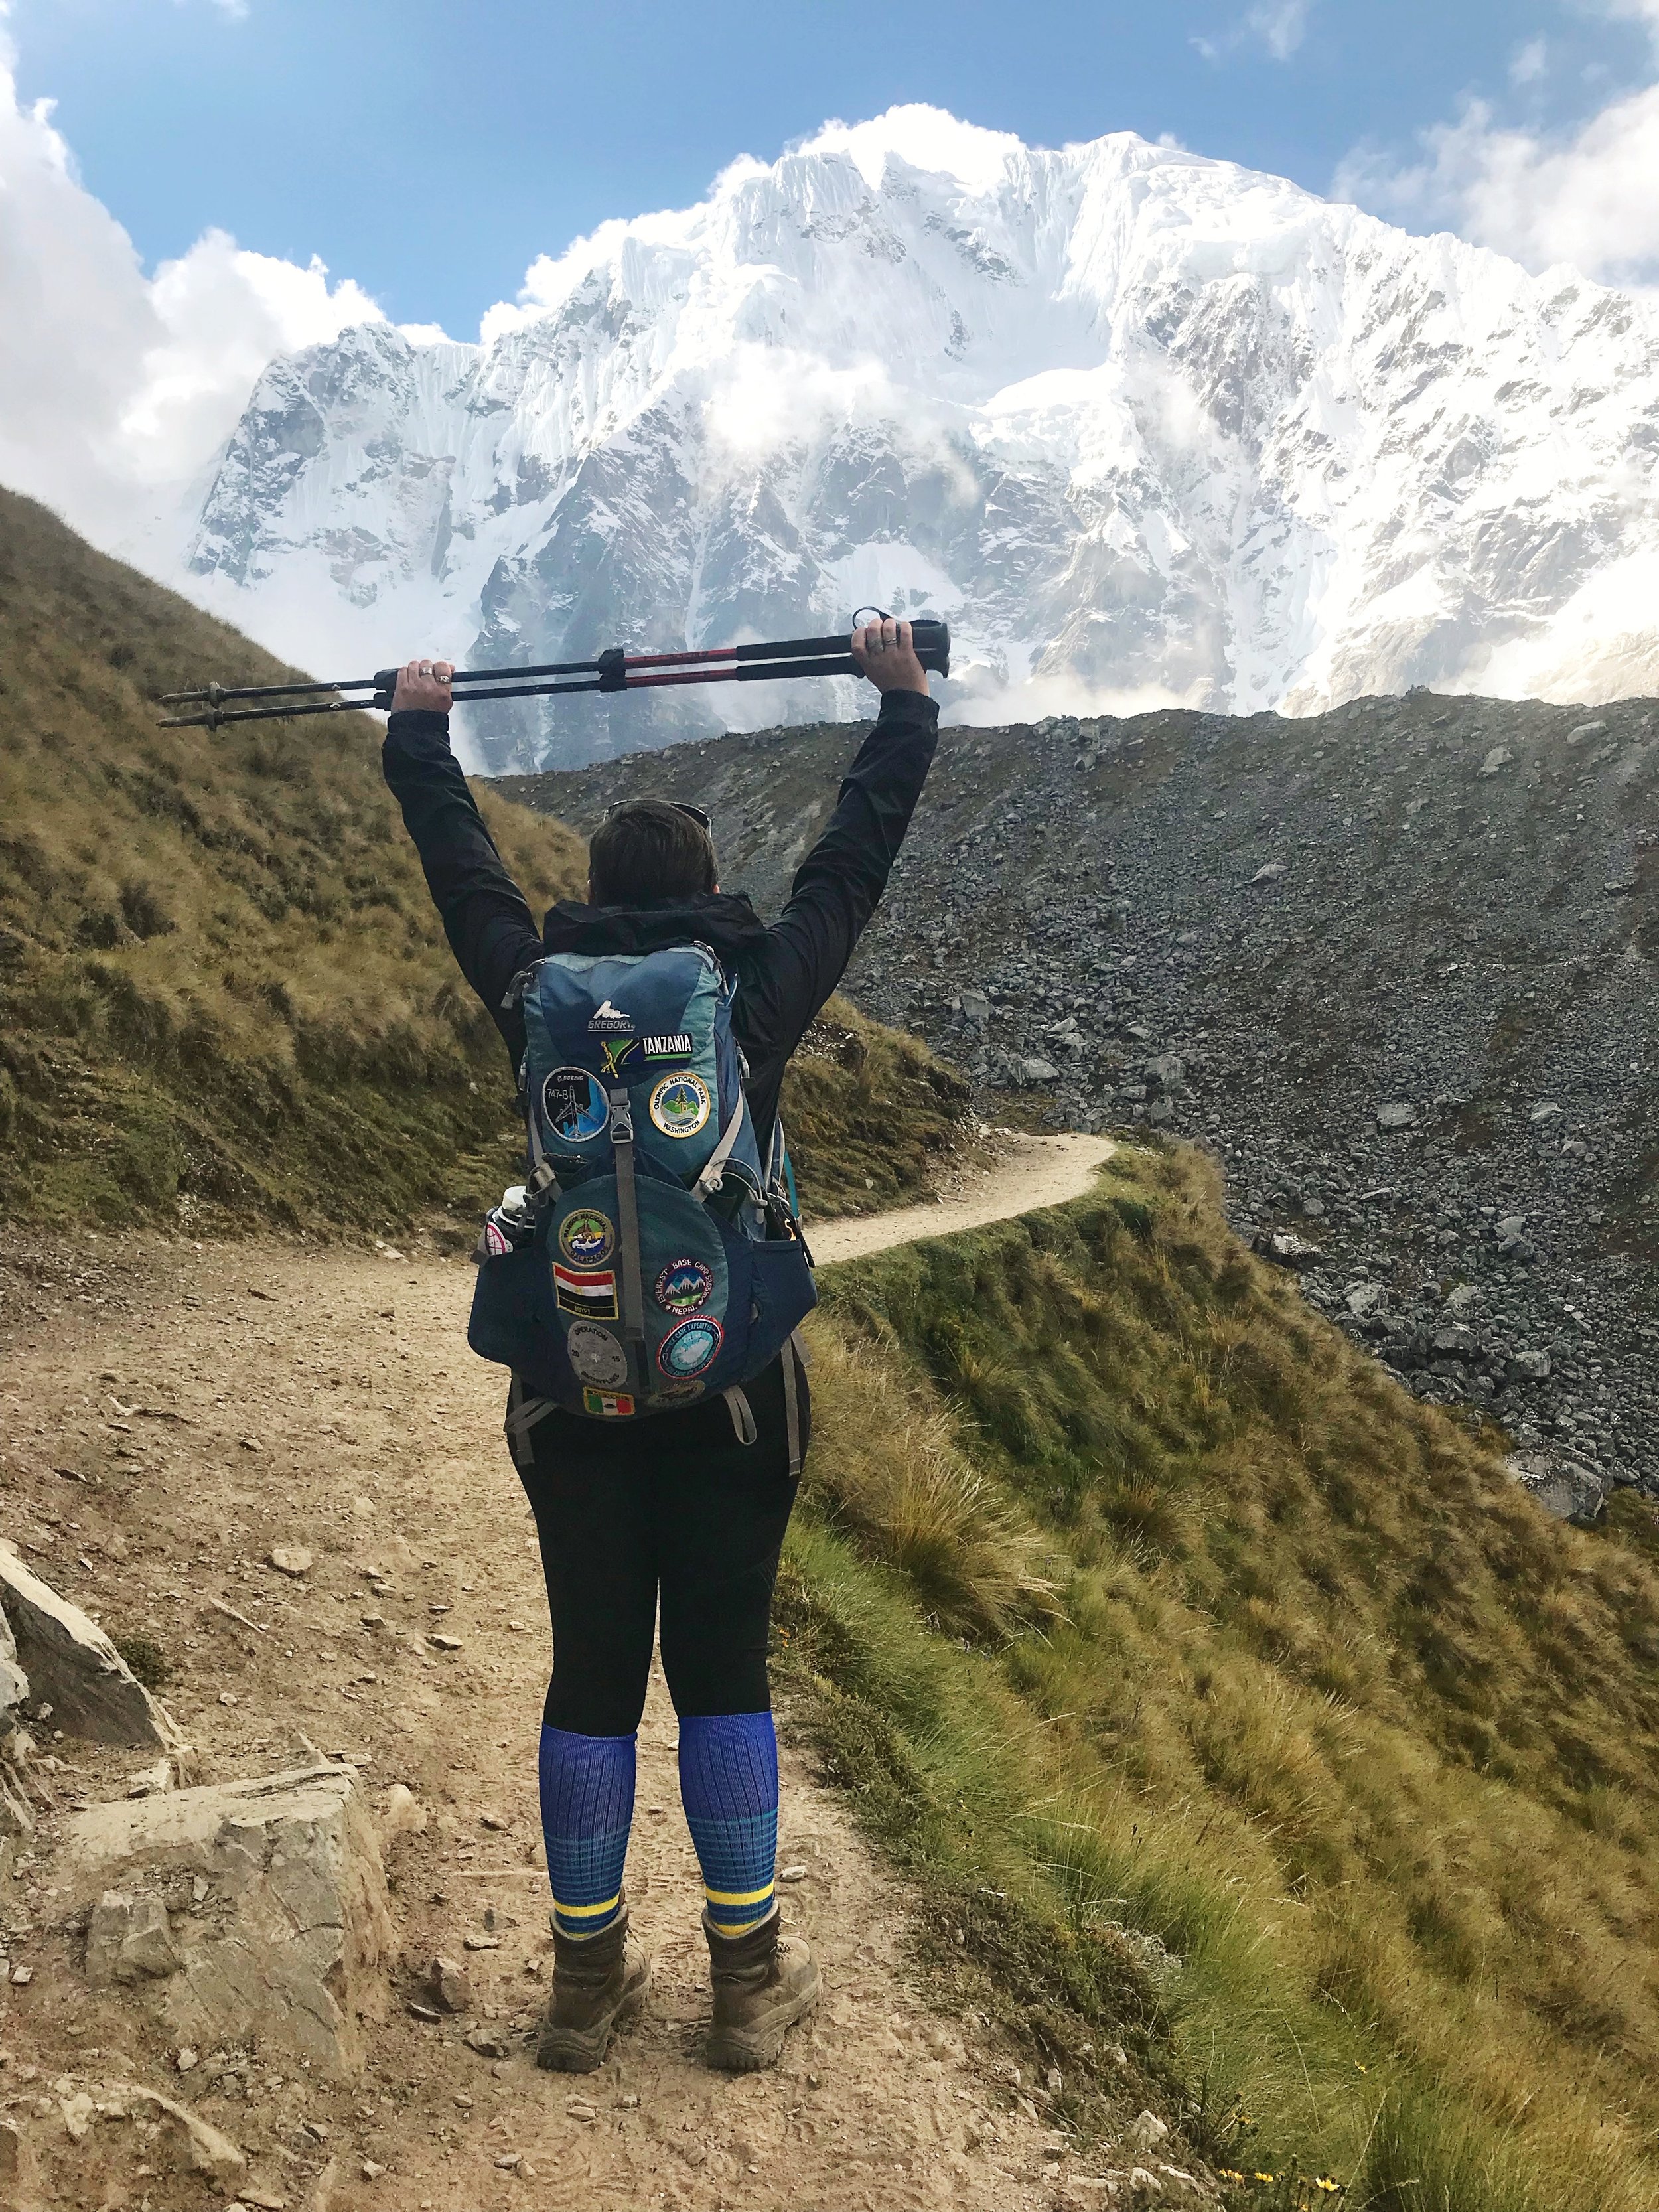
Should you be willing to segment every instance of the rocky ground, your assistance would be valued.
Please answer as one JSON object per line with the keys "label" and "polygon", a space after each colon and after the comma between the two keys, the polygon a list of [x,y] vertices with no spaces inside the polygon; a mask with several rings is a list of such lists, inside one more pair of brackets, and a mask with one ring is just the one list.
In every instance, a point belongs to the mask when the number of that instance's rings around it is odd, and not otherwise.
{"label": "rocky ground", "polygon": [[[850,979],[860,1002],[942,1047],[1005,1114],[1013,1102],[1052,1127],[1151,1125],[1203,1141],[1224,1164],[1235,1223],[1300,1270],[1308,1297],[1366,1342],[1421,1395],[1498,1419],[1559,1505],[1591,1513],[1614,1480],[1659,1490],[1650,1352],[1659,1336],[1650,1263],[1656,1250],[1656,790],[1659,784],[1659,711],[1644,700],[1592,711],[1412,692],[1298,721],[1176,714],[947,732],[915,830]],[[838,726],[726,738],[499,787],[586,830],[611,800],[644,789],[700,799],[713,810],[726,881],[774,907],[827,811],[860,732]]]}
{"label": "rocky ground", "polygon": [[[539,2074],[528,2047],[551,1966],[534,1783],[536,1736],[550,1654],[531,1522],[500,1438],[501,1388],[461,1340],[471,1269],[430,1248],[356,1253],[265,1243],[230,1248],[88,1236],[73,1249],[0,1245],[0,1595],[31,1658],[15,1589],[48,1588],[101,1624],[154,1680],[180,1732],[138,1715],[143,1745],[88,1741],[59,1691],[0,1716],[0,2203],[163,2212],[228,2203],[314,2212],[504,2212],[507,2207],[977,2208],[1083,2212],[1158,2184],[1168,2202],[1198,2200],[1158,2158],[1162,2124],[1148,2115],[1115,2157],[1082,2150],[1046,2117],[1050,2086],[1022,2076],[981,2014],[943,2008],[912,1953],[912,1903],[872,1856],[836,1796],[786,1740],[781,1862],[787,1919],[811,1936],[824,1964],[825,2002],[771,2074],[730,2081],[696,2063],[707,2003],[695,1863],[677,1802],[673,1714],[656,1681],[644,1728],[630,1893],[658,1972],[647,2014],[593,2077]],[[0,1633],[0,1707],[17,1695]]]}

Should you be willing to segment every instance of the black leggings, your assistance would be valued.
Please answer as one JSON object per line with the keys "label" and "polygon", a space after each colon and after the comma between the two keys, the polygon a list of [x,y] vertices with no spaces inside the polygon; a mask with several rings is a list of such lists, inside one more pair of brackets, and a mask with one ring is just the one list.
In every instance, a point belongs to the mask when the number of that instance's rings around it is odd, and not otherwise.
{"label": "black leggings", "polygon": [[[552,1621],[555,1665],[544,1711],[546,1724],[584,1735],[614,1736],[634,1733],[643,1711],[659,1601],[662,1665],[678,1714],[707,1716],[766,1711],[771,1702],[766,1662],[771,1601],[780,1551],[798,1485],[790,1476],[782,1363],[788,1352],[744,1388],[758,1434],[752,1445],[739,1444],[725,1399],[615,1426],[556,1411],[528,1431],[529,1463],[517,1466],[537,1523]],[[802,1451],[811,1431],[805,1376],[797,1368]]]}

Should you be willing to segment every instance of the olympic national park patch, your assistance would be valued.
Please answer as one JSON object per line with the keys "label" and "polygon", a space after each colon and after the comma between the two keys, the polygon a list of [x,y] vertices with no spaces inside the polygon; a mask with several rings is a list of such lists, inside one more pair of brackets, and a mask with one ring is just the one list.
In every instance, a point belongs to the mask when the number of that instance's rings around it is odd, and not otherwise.
{"label": "olympic national park patch", "polygon": [[608,1127],[610,1109],[606,1094],[596,1077],[586,1069],[568,1066],[553,1068],[544,1079],[542,1088],[542,1105],[544,1118],[558,1139],[568,1144],[586,1143],[600,1134]]}
{"label": "olympic national park patch", "polygon": [[608,1217],[597,1208],[582,1206],[573,1209],[562,1222],[557,1240],[563,1255],[578,1268],[597,1268],[611,1257],[616,1244],[616,1229]]}
{"label": "olympic national park patch", "polygon": [[614,1418],[631,1418],[637,1411],[635,1398],[629,1394],[588,1388],[583,1390],[583,1411],[589,1415]]}
{"label": "olympic national park patch", "polygon": [[656,1278],[653,1288],[656,1303],[666,1312],[679,1316],[694,1314],[707,1303],[714,1288],[714,1273],[704,1261],[688,1256],[673,1259]]}
{"label": "olympic national park patch", "polygon": [[615,1389],[628,1381],[628,1358],[625,1348],[615,1335],[589,1319],[573,1319],[568,1325],[565,1340],[567,1352],[574,1376],[584,1383]]}
{"label": "olympic national park patch", "polygon": [[672,1382],[692,1378],[710,1366],[717,1357],[723,1342],[723,1330],[719,1322],[710,1316],[698,1316],[680,1322],[667,1333],[657,1352],[657,1364],[661,1372]]}
{"label": "olympic national park patch", "polygon": [[689,1070],[666,1075],[653,1088],[648,1103],[649,1117],[657,1129],[672,1139],[681,1139],[693,1137],[705,1127],[714,1109],[711,1091],[702,1078]]}

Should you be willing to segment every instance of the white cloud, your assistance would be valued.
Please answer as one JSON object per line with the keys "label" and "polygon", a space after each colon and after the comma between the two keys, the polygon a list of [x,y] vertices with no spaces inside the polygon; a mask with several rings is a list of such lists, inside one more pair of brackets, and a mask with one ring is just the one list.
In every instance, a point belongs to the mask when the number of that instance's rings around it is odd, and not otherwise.
{"label": "white cloud", "polygon": [[[1471,100],[1456,120],[1422,134],[1423,159],[1399,168],[1362,155],[1343,165],[1334,191],[1417,229],[1440,225],[1510,255],[1535,270],[1565,263],[1602,282],[1638,287],[1659,282],[1659,84],[1622,94],[1571,131],[1555,135],[1499,123],[1488,103]],[[1659,23],[1659,0],[1649,10]]]}
{"label": "white cloud", "polygon": [[1288,60],[1300,46],[1304,38],[1311,0],[1270,0],[1270,3],[1253,6],[1245,19],[1249,33],[1261,42],[1276,60]]}
{"label": "white cloud", "polygon": [[1219,39],[1198,36],[1191,42],[1206,59],[1218,63],[1245,46],[1261,46],[1276,61],[1288,61],[1302,46],[1314,0],[1258,0],[1231,31]]}
{"label": "white cloud", "polygon": [[204,469],[235,422],[254,380],[276,353],[331,338],[349,324],[380,318],[379,307],[349,280],[332,286],[320,262],[306,268],[241,249],[223,232],[208,231],[187,253],[147,278],[130,237],[81,183],[48,102],[19,106],[9,52],[0,38],[0,481],[58,507],[72,522],[106,545],[135,543],[167,493]]}
{"label": "white cloud", "polygon": [[[1340,167],[1332,191],[1413,228],[1444,228],[1511,256],[1535,271],[1565,263],[1604,283],[1639,289],[1659,285],[1659,83],[1624,84],[1588,119],[1554,130],[1501,120],[1491,102],[1470,99],[1455,118],[1419,134],[1418,158],[1401,163],[1362,149]],[[1659,0],[1580,0],[1583,10],[1603,20],[1647,26],[1659,66]],[[1555,56],[1547,40],[1540,36],[1522,46],[1510,61],[1510,83],[1523,90],[1549,76]],[[1601,64],[1583,74],[1585,84],[1607,83],[1611,71]]]}
{"label": "white cloud", "polygon": [[1510,83],[1520,87],[1538,82],[1545,76],[1548,65],[1548,43],[1542,36],[1532,40],[1522,46],[1512,58],[1510,70]]}

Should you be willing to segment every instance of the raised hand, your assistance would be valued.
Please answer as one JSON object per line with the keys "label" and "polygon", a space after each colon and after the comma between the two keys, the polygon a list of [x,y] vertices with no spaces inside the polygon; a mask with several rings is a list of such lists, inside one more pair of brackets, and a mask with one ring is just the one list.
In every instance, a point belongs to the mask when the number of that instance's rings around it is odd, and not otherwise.
{"label": "raised hand", "polygon": [[447,715],[452,707],[453,664],[423,659],[412,661],[399,669],[391,711],[425,711]]}
{"label": "raised hand", "polygon": [[853,632],[850,652],[861,673],[883,694],[897,690],[910,690],[927,695],[929,690],[927,675],[915,652],[911,623],[884,617]]}

